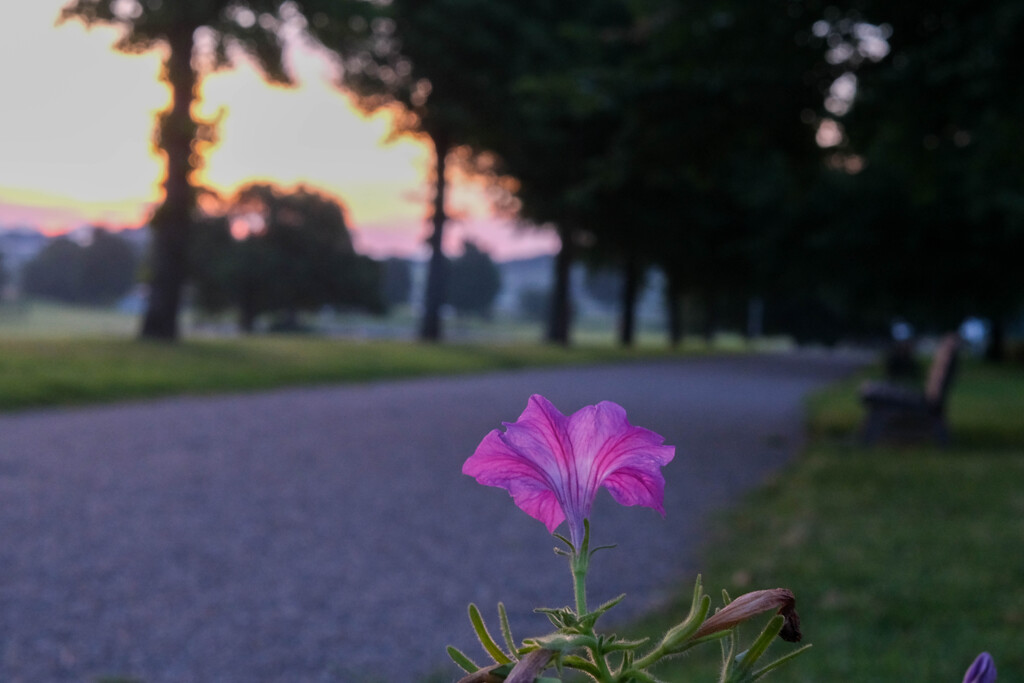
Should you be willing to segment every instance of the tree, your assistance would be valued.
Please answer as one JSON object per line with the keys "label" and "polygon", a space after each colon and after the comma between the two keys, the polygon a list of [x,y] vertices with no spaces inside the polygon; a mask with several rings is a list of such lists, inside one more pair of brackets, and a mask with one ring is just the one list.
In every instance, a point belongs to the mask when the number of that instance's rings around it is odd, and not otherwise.
{"label": "tree", "polygon": [[121,237],[101,228],[94,228],[89,244],[82,250],[81,277],[82,299],[91,303],[106,304],[115,301],[131,289],[138,282],[139,268],[139,257],[134,247]]}
{"label": "tree", "polygon": [[[212,142],[212,126],[197,121],[193,114],[199,79],[209,70],[230,66],[229,48],[238,48],[257,60],[269,81],[288,84],[289,79],[283,68],[277,30],[283,21],[278,12],[284,3],[280,0],[204,0],[196,2],[145,0],[72,0],[62,11],[60,20],[80,19],[87,25],[112,24],[124,30],[115,47],[125,53],[137,53],[160,48],[166,51],[163,76],[171,92],[171,104],[158,117],[154,141],[166,160],[163,201],[150,220],[154,236],[150,268],[151,272],[149,301],[140,332],[143,338],[174,340],[179,336],[178,321],[191,229],[196,211],[196,190],[191,176],[201,162],[202,144]],[[202,68],[196,48],[196,33],[203,28],[213,43],[213,53]]]}
{"label": "tree", "polygon": [[[888,307],[891,314],[914,312],[920,321],[943,327],[955,325],[966,315],[988,316],[993,326],[992,356],[999,356],[1006,319],[1024,303],[1024,277],[1018,261],[1024,247],[1024,143],[1017,129],[1024,114],[1024,100],[1017,66],[1024,56],[1020,35],[1024,28],[1024,7],[1010,0],[955,1],[938,4],[915,1],[900,3],[869,2],[838,3],[831,15],[816,28],[833,47],[832,60],[856,86],[851,105],[835,115],[847,136],[836,152],[837,161],[857,157],[864,168],[858,181],[862,202],[883,197],[891,201],[893,219],[884,226],[865,226],[884,248],[884,259],[874,270],[879,294],[895,295],[904,310]],[[887,50],[880,60],[862,58],[873,42],[883,41]],[[896,198],[885,186],[901,188]]]}
{"label": "tree", "polygon": [[499,269],[489,255],[472,242],[466,241],[464,245],[464,254],[451,262],[451,273],[450,286],[447,301],[461,314],[470,314],[486,318],[490,317],[492,306],[501,288],[501,278]]}
{"label": "tree", "polygon": [[[590,206],[601,214],[594,223],[597,250],[618,258],[625,273],[637,273],[653,263],[662,267],[667,274],[671,340],[676,341],[682,329],[680,300],[685,296],[703,300],[705,334],[712,334],[726,302],[755,295],[774,286],[780,271],[792,267],[776,249],[776,234],[785,227],[820,167],[820,154],[814,143],[813,119],[821,103],[820,53],[809,43],[807,28],[813,20],[799,3],[771,1],[758,3],[718,2],[709,4],[648,2],[634,4],[634,47],[622,63],[621,74],[606,81],[624,102],[622,119],[614,132],[605,162],[595,169]],[[624,342],[631,317],[623,315]],[[624,295],[624,311],[634,299]]]}
{"label": "tree", "polygon": [[554,277],[546,336],[549,342],[565,345],[569,344],[571,315],[570,270],[580,245],[592,238],[592,221],[602,220],[601,211],[593,206],[593,174],[607,159],[608,144],[621,118],[621,100],[607,82],[609,66],[621,58],[627,42],[621,39],[629,25],[626,5],[616,0],[591,3],[538,3],[524,14],[523,48],[515,50],[520,62],[510,82],[508,104],[492,125],[496,133],[490,148],[500,157],[502,173],[515,177],[522,218],[557,231],[562,244],[554,262]]}
{"label": "tree", "polygon": [[74,302],[78,299],[81,267],[81,246],[64,236],[60,236],[52,241],[30,261],[25,266],[23,273],[23,289],[29,295],[69,302]]}
{"label": "tree", "polygon": [[391,257],[382,262],[383,291],[382,295],[386,304],[390,306],[409,304],[411,298],[412,286],[412,266],[409,260]]}
{"label": "tree", "polygon": [[396,0],[386,3],[357,3],[357,8],[330,0],[304,0],[299,4],[310,23],[309,30],[316,39],[339,55],[343,64],[341,85],[356,94],[360,105],[369,110],[395,106],[402,112],[396,133],[419,133],[429,138],[435,157],[430,244],[431,252],[420,337],[434,342],[442,338],[440,308],[446,297],[449,264],[441,246],[447,217],[445,204],[448,153],[463,145],[478,153],[491,148],[502,127],[497,124],[510,102],[510,85],[532,53],[529,32],[539,24],[531,10],[546,4],[537,0],[488,0]]}
{"label": "tree", "polygon": [[368,258],[355,253],[342,208],[334,200],[303,187],[287,194],[268,185],[254,184],[240,190],[226,218],[210,221],[193,259],[199,303],[209,310],[221,310],[229,305],[238,307],[240,329],[251,332],[258,316],[269,313],[277,314],[281,326],[295,328],[298,312],[314,310],[326,305],[382,312],[380,265]]}
{"label": "tree", "polygon": [[594,300],[607,307],[612,307],[619,301],[623,285],[623,278],[619,272],[603,264],[592,264],[587,269],[584,284],[587,294]]}
{"label": "tree", "polygon": [[129,291],[137,280],[139,259],[132,246],[122,238],[101,228],[93,228],[89,243],[83,246],[65,236],[54,239],[25,267],[23,287],[28,294],[71,303],[98,305],[110,304]]}

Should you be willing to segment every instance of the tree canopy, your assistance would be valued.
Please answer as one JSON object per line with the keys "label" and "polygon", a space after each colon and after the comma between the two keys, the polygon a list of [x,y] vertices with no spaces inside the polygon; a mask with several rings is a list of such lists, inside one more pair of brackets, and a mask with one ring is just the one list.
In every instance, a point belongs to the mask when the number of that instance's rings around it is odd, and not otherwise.
{"label": "tree canopy", "polygon": [[235,306],[238,310],[240,328],[251,332],[258,316],[271,313],[283,325],[295,326],[298,312],[316,310],[326,305],[379,312],[383,310],[381,275],[379,264],[355,253],[342,208],[333,199],[303,187],[287,193],[269,185],[253,184],[240,189],[225,216],[212,218],[202,225],[193,253],[193,270],[199,304],[207,310],[216,311]]}
{"label": "tree canopy", "polygon": [[473,315],[486,318],[490,317],[494,302],[501,288],[501,277],[499,269],[490,256],[473,242],[467,241],[464,245],[464,253],[451,261],[451,275],[447,301],[458,313]]}
{"label": "tree canopy", "polygon": [[[190,234],[196,211],[197,188],[193,184],[193,173],[202,161],[202,144],[213,140],[213,124],[198,122],[193,113],[199,79],[207,72],[230,65],[235,48],[255,59],[269,80],[280,83],[290,82],[282,64],[279,30],[286,17],[281,16],[285,3],[281,0],[203,0],[195,2],[148,0],[73,0],[62,9],[61,20],[81,20],[85,25],[110,24],[123,29],[115,48],[128,53],[140,53],[159,48],[166,49],[163,77],[172,93],[170,106],[158,116],[153,142],[166,158],[163,201],[150,220],[154,233],[150,270],[148,306],[141,329],[142,337],[172,340],[178,337],[178,320]],[[197,36],[201,30],[211,53],[201,55],[197,48]]]}
{"label": "tree canopy", "polygon": [[[830,158],[838,176],[831,184],[838,192],[828,238],[843,255],[834,260],[838,267],[826,276],[836,290],[846,291],[855,311],[910,318],[921,326],[953,328],[967,315],[987,316],[998,329],[1024,302],[1024,272],[1017,261],[1024,250],[1024,137],[1017,131],[1024,109],[1016,65],[1024,55],[1019,37],[1024,29],[1024,10],[1019,3],[998,0],[958,1],[940,5],[917,1],[898,3],[869,2],[839,3],[814,28],[832,46],[829,55],[853,96],[831,104],[842,137]],[[873,48],[882,57],[870,60]]]}
{"label": "tree canopy", "polygon": [[440,307],[447,297],[449,263],[442,250],[446,213],[447,165],[449,153],[456,148],[471,149],[474,155],[492,149],[508,130],[500,124],[512,102],[512,85],[534,57],[534,48],[545,43],[548,34],[540,33],[541,42],[535,38],[545,16],[536,13],[551,3],[534,0],[491,0],[396,0],[386,3],[362,3],[360,15],[348,4],[329,0],[302,0],[300,5],[309,22],[309,31],[319,42],[338,53],[342,68],[341,85],[355,94],[362,107],[372,110],[387,106],[399,113],[398,133],[411,132],[428,136],[435,153],[431,251],[420,337],[433,341],[442,337]]}
{"label": "tree canopy", "polygon": [[127,293],[138,281],[140,259],[133,246],[121,237],[102,228],[93,228],[88,242],[84,246],[65,236],[55,238],[32,260],[27,263],[23,275],[23,289],[27,294],[75,304],[108,305]]}

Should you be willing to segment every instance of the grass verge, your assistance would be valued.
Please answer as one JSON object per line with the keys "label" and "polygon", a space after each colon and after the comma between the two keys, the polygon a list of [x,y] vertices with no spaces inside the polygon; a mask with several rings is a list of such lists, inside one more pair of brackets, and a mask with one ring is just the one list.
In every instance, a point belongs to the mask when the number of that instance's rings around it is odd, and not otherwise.
{"label": "grass verge", "polygon": [[[814,643],[813,649],[771,676],[772,681],[958,681],[978,651],[988,650],[995,658],[1002,682],[1024,681],[1024,653],[1019,644],[1024,624],[1024,369],[967,364],[952,389],[949,412],[954,444],[946,449],[930,447],[864,449],[851,438],[861,418],[853,380],[833,386],[813,398],[810,405],[811,444],[796,464],[713,523],[712,542],[703,550],[704,583],[711,594],[723,587],[734,596],[752,589],[785,586],[796,592],[806,642]],[[719,647],[712,645],[663,667],[658,673],[664,681],[715,680]],[[641,632],[658,633],[685,611],[681,602],[639,624]],[[680,588],[681,599],[688,599],[692,584],[688,578]],[[792,648],[781,641],[772,647],[777,656]]]}
{"label": "grass verge", "polygon": [[595,363],[664,356],[669,352],[651,349],[625,351],[609,347],[576,347],[568,349],[536,344],[494,345],[424,344],[396,341],[363,342],[328,338],[269,336],[239,339],[193,340],[173,344],[145,343],[128,339],[98,338],[0,339],[0,410],[87,403],[178,394],[192,395],[254,390],[285,386],[352,382],[557,365]]}

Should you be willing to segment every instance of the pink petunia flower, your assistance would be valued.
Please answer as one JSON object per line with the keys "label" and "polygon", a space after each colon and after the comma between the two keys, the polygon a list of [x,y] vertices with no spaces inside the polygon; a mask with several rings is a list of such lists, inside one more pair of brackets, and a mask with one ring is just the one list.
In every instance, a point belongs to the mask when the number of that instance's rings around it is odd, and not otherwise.
{"label": "pink petunia flower", "polygon": [[550,533],[568,519],[570,539],[577,550],[584,538],[584,520],[588,518],[599,487],[604,486],[618,503],[628,506],[639,505],[653,508],[663,515],[664,481],[660,468],[672,460],[676,448],[664,445],[664,438],[649,430],[631,425],[622,406],[608,401],[585,407],[567,417],[542,396],[534,394],[516,423],[503,423],[506,431],[492,430],[463,465],[463,473],[473,477],[481,484],[507,489],[517,505],[528,514],[544,523]]}

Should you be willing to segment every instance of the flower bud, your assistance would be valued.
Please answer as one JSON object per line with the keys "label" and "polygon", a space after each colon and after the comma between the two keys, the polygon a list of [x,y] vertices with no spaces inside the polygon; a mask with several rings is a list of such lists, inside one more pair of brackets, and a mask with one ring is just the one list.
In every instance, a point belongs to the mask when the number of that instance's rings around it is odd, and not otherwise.
{"label": "flower bud", "polygon": [[993,683],[996,681],[997,673],[993,658],[988,652],[983,652],[978,655],[965,674],[963,679],[963,683]]}
{"label": "flower bud", "polygon": [[785,621],[779,636],[789,642],[797,642],[801,640],[799,618],[795,610],[795,597],[790,590],[781,588],[749,592],[738,597],[705,621],[691,638],[696,639],[729,629],[761,613],[773,610],[784,617]]}

